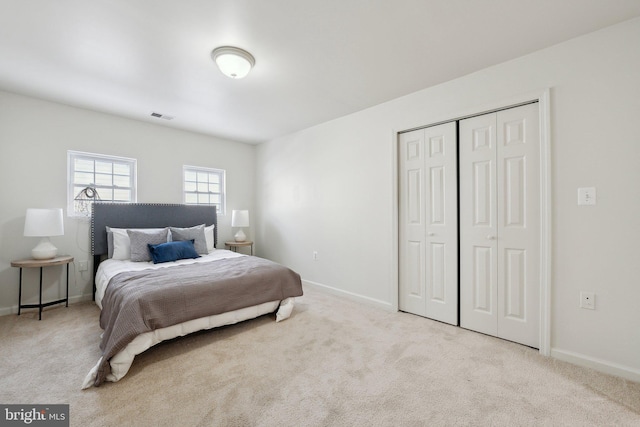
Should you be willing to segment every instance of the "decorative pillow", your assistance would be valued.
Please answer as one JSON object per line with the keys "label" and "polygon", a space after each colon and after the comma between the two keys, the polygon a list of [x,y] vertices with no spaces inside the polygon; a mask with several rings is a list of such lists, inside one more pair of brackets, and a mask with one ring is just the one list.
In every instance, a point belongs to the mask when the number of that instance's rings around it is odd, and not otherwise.
{"label": "decorative pillow", "polygon": [[197,258],[201,256],[196,251],[194,245],[194,240],[189,240],[185,241],[176,241],[158,244],[156,245],[149,244],[148,247],[154,264],[175,261],[181,259]]}
{"label": "decorative pillow", "polygon": [[211,226],[206,226],[204,230],[205,232],[205,236],[207,247],[207,252],[211,252],[215,249],[214,232],[215,225],[209,225]]}
{"label": "decorative pillow", "polygon": [[182,228],[170,227],[172,239],[170,240],[175,241],[183,241],[194,240],[194,247],[198,254],[206,254],[210,251],[207,250],[207,244],[205,234],[205,224],[200,225],[188,228]]}
{"label": "decorative pillow", "polygon": [[[126,260],[130,259],[130,240],[127,231],[129,229],[119,228],[114,228],[107,226],[106,228],[108,240],[108,254],[110,254],[109,258],[120,260]],[[164,228],[140,228],[136,229],[131,229],[129,230],[152,232],[164,230]]]}
{"label": "decorative pillow", "polygon": [[130,259],[134,262],[146,262],[151,261],[151,258],[148,245],[155,245],[168,242],[168,229],[164,229],[159,231],[150,231],[126,230],[130,240]]}

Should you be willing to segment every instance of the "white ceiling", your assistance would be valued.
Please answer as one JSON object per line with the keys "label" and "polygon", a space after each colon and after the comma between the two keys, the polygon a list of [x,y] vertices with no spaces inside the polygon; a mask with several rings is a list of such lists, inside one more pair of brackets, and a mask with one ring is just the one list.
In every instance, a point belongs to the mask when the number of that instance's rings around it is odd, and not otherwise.
{"label": "white ceiling", "polygon": [[[0,89],[136,119],[250,143],[257,143],[336,118],[434,85],[640,15],[640,0],[54,0],[0,0]],[[232,80],[220,74],[209,56],[212,49],[222,45],[238,46],[252,52],[257,64],[246,79]],[[176,117],[171,121],[149,117],[152,111]]]}

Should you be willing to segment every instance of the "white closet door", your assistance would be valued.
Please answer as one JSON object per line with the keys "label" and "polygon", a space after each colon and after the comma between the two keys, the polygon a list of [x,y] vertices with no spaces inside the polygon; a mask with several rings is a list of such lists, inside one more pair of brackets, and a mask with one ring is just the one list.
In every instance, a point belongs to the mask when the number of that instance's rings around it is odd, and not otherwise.
{"label": "white closet door", "polygon": [[456,123],[452,122],[400,135],[400,290],[399,301],[401,310],[456,325],[458,321],[457,204],[457,158]]}
{"label": "white closet door", "polygon": [[496,185],[496,114],[489,114],[460,121],[459,169],[460,193],[460,325],[465,328],[492,335],[497,336],[497,224]]}
{"label": "white closet door", "polygon": [[461,326],[534,347],[539,347],[540,234],[539,227],[539,145],[538,104],[524,106],[460,121],[460,252],[461,274],[460,293]]}
{"label": "white closet door", "polygon": [[502,111],[497,114],[498,178],[497,185],[498,205],[498,337],[521,343],[535,348],[539,348],[540,262],[540,177],[538,104],[532,104]]}

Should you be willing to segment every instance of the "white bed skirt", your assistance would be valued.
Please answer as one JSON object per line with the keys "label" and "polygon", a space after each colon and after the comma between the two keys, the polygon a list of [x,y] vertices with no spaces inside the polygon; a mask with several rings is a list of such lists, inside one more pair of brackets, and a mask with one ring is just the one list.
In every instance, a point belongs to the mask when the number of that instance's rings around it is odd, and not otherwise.
{"label": "white bed skirt", "polygon": [[[288,298],[282,301],[273,301],[221,314],[205,317],[144,333],[138,336],[121,351],[110,360],[111,372],[107,377],[105,381],[116,382],[125,376],[130,368],[136,355],[163,341],[190,334],[194,332],[237,323],[246,320],[255,318],[273,312],[278,308],[276,315],[276,322],[287,319],[290,315],[294,305],[294,298]],[[98,367],[102,361],[102,357],[86,376],[82,385],[82,389],[89,388],[94,384]]]}

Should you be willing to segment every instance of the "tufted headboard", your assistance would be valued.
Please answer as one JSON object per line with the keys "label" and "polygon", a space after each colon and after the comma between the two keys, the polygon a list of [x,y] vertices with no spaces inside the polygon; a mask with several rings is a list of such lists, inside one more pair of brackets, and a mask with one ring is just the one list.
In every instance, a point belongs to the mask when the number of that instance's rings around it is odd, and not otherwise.
{"label": "tufted headboard", "polygon": [[171,204],[124,203],[95,202],[92,207],[91,224],[91,252],[94,257],[94,280],[101,257],[107,254],[108,248],[106,226],[117,228],[159,228],[172,226],[177,227],[189,227],[201,224],[211,225],[215,223],[214,234],[214,247],[217,246],[217,211],[215,206]]}

